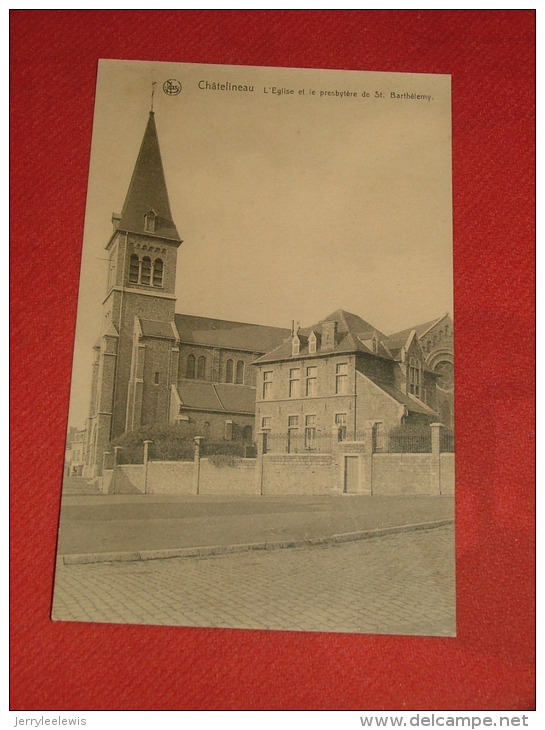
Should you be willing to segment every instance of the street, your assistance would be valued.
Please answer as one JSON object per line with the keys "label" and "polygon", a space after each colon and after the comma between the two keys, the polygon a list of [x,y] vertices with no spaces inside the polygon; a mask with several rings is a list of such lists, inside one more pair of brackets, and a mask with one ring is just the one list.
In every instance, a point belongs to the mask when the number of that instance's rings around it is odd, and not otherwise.
{"label": "street", "polygon": [[410,531],[346,543],[269,551],[265,550],[203,558],[178,558],[157,560],[70,565],[58,563],[53,608],[54,620],[265,629],[405,634],[451,636],[455,634],[454,526],[450,525],[427,530]]}

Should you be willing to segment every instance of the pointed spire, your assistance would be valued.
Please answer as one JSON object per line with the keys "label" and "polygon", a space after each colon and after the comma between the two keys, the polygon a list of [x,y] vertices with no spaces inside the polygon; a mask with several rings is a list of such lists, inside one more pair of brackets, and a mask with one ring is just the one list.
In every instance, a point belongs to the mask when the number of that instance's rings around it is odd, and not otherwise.
{"label": "pointed spire", "polygon": [[151,111],[122,211],[118,229],[139,233],[152,233],[158,236],[180,241],[180,237],[172,218],[153,111]]}

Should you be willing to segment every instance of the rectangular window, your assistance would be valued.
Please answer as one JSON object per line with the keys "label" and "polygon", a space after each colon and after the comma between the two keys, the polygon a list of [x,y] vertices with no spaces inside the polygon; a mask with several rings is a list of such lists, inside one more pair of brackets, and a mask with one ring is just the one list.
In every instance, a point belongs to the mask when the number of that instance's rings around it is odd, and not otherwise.
{"label": "rectangular window", "polygon": [[312,397],[317,395],[317,366],[312,366],[306,368],[306,396]]}
{"label": "rectangular window", "polygon": [[419,398],[421,394],[420,381],[420,362],[415,360],[411,357],[409,368],[409,392]]}
{"label": "rectangular window", "polygon": [[346,439],[347,428],[346,424],[347,420],[347,414],[343,413],[335,414],[335,424],[337,428],[337,437],[339,442],[345,441]]}
{"label": "rectangular window", "polygon": [[154,382],[155,384],[159,384],[160,380],[160,374],[159,372],[155,372],[154,377]]}
{"label": "rectangular window", "polygon": [[263,374],[263,399],[268,399],[272,398],[272,381],[273,371],[265,371]]}
{"label": "rectangular window", "polygon": [[346,363],[342,363],[336,365],[336,394],[346,394],[348,391],[348,369]]}
{"label": "rectangular window", "polygon": [[316,442],[316,415],[307,415],[305,422],[305,449],[314,449]]}
{"label": "rectangular window", "polygon": [[289,393],[289,398],[296,398],[300,397],[300,368],[290,368]]}

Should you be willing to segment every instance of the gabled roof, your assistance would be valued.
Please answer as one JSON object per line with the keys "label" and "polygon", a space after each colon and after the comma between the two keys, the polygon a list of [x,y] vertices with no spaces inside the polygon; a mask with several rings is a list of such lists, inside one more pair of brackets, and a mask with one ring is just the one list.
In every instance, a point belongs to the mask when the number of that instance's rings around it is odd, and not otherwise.
{"label": "gabled roof", "polygon": [[139,318],[142,335],[147,336],[174,340],[175,336],[171,322],[164,322]]}
{"label": "gabled roof", "polygon": [[282,328],[201,317],[182,314],[175,314],[175,321],[181,342],[187,344],[193,344],[259,353],[265,353],[290,336],[290,330]]}
{"label": "gabled roof", "polygon": [[424,414],[428,416],[437,416],[436,412],[417,398],[405,393],[393,385],[366,373],[364,374],[358,371],[358,376],[364,377],[370,380],[392,398],[412,412],[417,413]]}
{"label": "gabled roof", "polygon": [[[301,340],[301,348],[297,358],[308,357],[322,357],[326,355],[358,352],[375,355],[388,359],[392,359],[390,353],[380,343],[378,353],[374,353],[372,349],[365,344],[364,340],[371,339],[376,331],[379,340],[385,337],[380,331],[356,315],[342,310],[337,310],[329,316],[308,328],[299,330],[298,334]],[[316,353],[309,354],[308,337],[311,332],[321,333],[323,322],[336,321],[337,327],[336,346],[325,351],[317,348]],[[257,360],[258,363],[264,363],[292,359],[291,339],[282,343],[277,347]]]}
{"label": "gabled roof", "polygon": [[375,330],[380,340],[386,336],[359,316],[341,309],[339,309],[334,312],[314,325],[308,328],[300,330],[300,333],[309,335],[312,330],[320,332],[323,322],[333,321],[337,321],[337,334],[345,334],[349,333],[361,335],[364,339],[367,334],[370,338]]}
{"label": "gabled roof", "polygon": [[225,384],[219,384],[205,381],[185,380],[178,384],[178,392],[182,407],[194,410],[247,414],[254,414],[255,408],[256,393],[255,389],[248,386]]}
{"label": "gabled roof", "polygon": [[416,331],[418,337],[420,338],[427,333],[427,331],[450,315],[447,313],[438,318],[392,334],[387,339],[388,342],[393,341],[391,342],[405,339],[405,342],[412,330]]}
{"label": "gabled roof", "polygon": [[[172,218],[156,127],[154,113],[150,112],[149,118],[123,207],[118,227],[122,230],[167,238],[177,241],[181,240]],[[155,229],[153,233],[145,232],[145,215],[152,210],[156,216]]]}

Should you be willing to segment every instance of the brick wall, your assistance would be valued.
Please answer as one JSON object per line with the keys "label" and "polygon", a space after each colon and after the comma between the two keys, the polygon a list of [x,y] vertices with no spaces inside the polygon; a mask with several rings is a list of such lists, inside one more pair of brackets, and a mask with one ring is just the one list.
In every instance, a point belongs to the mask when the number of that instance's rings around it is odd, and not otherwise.
{"label": "brick wall", "polygon": [[260,490],[256,483],[256,459],[236,459],[234,465],[216,466],[211,459],[202,459],[200,466],[200,480],[199,493],[210,495],[250,495],[259,494]]}
{"label": "brick wall", "polygon": [[263,493],[267,495],[296,494],[314,494],[318,495],[339,493],[341,491],[337,486],[335,463],[333,457],[329,454],[313,455],[291,454],[264,454],[263,459]]}
{"label": "brick wall", "polygon": [[402,417],[405,409],[378,386],[359,372],[356,380],[357,394],[357,413],[358,429],[362,429],[365,423],[370,420],[382,422],[384,431],[386,432],[395,427],[400,425]]}
{"label": "brick wall", "polygon": [[438,460],[436,455],[407,453],[397,454],[381,454],[375,453],[372,458],[372,476],[373,494],[377,496],[390,495],[428,495],[439,494],[438,469]]}

